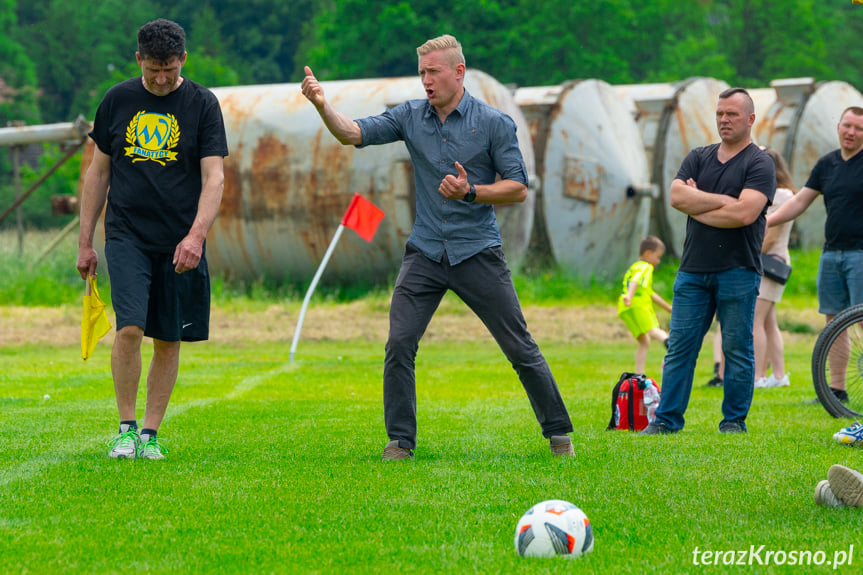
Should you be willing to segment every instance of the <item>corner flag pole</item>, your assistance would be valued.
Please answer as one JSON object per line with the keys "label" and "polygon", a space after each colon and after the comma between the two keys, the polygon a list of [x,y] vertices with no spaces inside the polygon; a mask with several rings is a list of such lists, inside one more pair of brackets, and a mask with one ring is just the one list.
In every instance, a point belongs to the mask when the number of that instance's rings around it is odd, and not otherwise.
{"label": "corner flag pole", "polygon": [[383,211],[359,194],[355,193],[341,222],[317,270],[304,299],[298,321],[290,351],[290,361],[293,361],[305,313],[314,290],[345,227],[353,229],[363,239],[367,242],[371,242],[381,221],[385,215]]}
{"label": "corner flag pole", "polygon": [[333,251],[341,236],[345,227],[344,224],[340,224],[336,231],[332,240],[317,270],[305,295],[290,350],[289,361],[293,362],[305,314],[312,295]]}

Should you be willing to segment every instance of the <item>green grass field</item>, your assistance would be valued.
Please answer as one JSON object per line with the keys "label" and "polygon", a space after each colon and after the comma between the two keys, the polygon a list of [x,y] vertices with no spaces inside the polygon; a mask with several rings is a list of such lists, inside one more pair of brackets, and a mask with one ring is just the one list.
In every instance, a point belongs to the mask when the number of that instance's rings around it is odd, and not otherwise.
{"label": "green grass field", "polygon": [[[810,346],[796,343],[787,353],[792,388],[757,390],[746,436],[721,436],[716,430],[722,389],[696,387],[683,434],[651,438],[604,430],[609,416],[609,394],[624,352],[615,346],[544,344],[572,416],[577,457],[571,460],[552,459],[515,376],[492,341],[484,341],[467,348],[438,343],[422,346],[418,367],[419,443],[414,462],[383,463],[378,459],[385,440],[381,402],[382,345],[378,343],[304,343],[302,360],[287,364],[288,343],[248,346],[201,344],[186,346],[179,384],[162,431],[171,451],[163,462],[108,460],[105,445],[116,419],[107,348],[100,347],[92,360],[82,363],[75,347],[36,348],[28,345],[0,350],[3,372],[0,376],[0,572],[139,572],[312,573],[535,573],[569,571],[595,573],[690,573],[703,568],[693,566],[693,553],[698,550],[739,551],[763,545],[771,551],[822,551],[828,560],[855,545],[854,563],[839,572],[860,573],[859,537],[863,516],[858,510],[824,509],[813,504],[812,489],[834,462],[863,469],[860,451],[835,444],[829,436],[844,423],[830,418],[820,406],[803,404],[814,395],[805,375]],[[533,503],[551,498],[570,500],[584,509],[593,523],[596,550],[571,565],[563,560],[521,559],[513,549],[514,524]],[[698,380],[708,379],[710,358],[705,356]],[[832,565],[804,567],[801,572],[832,571]],[[736,572],[740,568],[719,566],[713,572]],[[781,568],[756,567],[758,572],[780,572]]]}
{"label": "green grass field", "polygon": [[[831,434],[849,422],[830,418],[822,407],[805,403],[814,396],[808,371],[814,334],[804,331],[787,337],[786,359],[791,388],[756,390],[746,436],[719,435],[721,389],[701,387],[711,375],[710,345],[704,346],[684,432],[674,436],[650,437],[606,431],[611,387],[631,361],[635,345],[539,341],[557,379],[573,420],[576,458],[553,460],[515,375],[490,337],[473,342],[429,341],[421,345],[417,369],[419,413],[418,447],[414,461],[383,463],[379,458],[385,442],[381,394],[383,341],[302,341],[296,362],[288,363],[289,340],[184,345],[178,385],[160,433],[171,451],[164,461],[114,461],[107,458],[105,442],[115,431],[117,417],[110,374],[110,348],[102,343],[85,363],[75,342],[44,346],[20,341],[0,348],[0,573],[797,573],[861,573],[863,511],[816,507],[812,490],[834,462],[863,470],[863,451],[835,444]],[[536,502],[551,498],[570,500],[588,513],[595,535],[595,551],[574,561],[518,558],[513,546],[514,528],[521,514]],[[648,370],[658,374],[660,354],[651,350]],[[789,297],[788,308],[812,299]],[[722,564],[730,560],[754,563],[745,567]]]}

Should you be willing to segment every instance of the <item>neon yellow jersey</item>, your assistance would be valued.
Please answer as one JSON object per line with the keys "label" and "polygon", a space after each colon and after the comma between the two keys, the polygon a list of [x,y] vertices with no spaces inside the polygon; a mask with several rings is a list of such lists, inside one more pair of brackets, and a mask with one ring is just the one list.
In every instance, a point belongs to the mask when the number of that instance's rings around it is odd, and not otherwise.
{"label": "neon yellow jersey", "polygon": [[618,300],[618,313],[629,308],[623,303],[623,298],[627,293],[630,282],[636,281],[638,286],[632,299],[630,308],[652,309],[652,296],[654,292],[652,285],[652,278],[654,269],[653,265],[645,261],[639,260],[632,264],[625,274]]}

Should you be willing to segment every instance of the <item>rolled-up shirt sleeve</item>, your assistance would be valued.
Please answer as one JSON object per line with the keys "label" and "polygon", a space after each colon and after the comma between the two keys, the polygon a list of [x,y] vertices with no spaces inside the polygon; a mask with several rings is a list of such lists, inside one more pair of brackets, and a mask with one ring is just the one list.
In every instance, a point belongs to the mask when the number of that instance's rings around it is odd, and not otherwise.
{"label": "rolled-up shirt sleeve", "polygon": [[508,116],[501,113],[494,124],[494,135],[492,139],[492,148],[491,152],[494,164],[502,179],[517,181],[528,186],[527,170],[518,144],[516,123]]}
{"label": "rolled-up shirt sleeve", "polygon": [[403,104],[378,115],[355,120],[359,126],[362,134],[362,143],[355,147],[360,148],[371,145],[379,145],[401,140],[404,140],[404,133],[402,127],[402,122],[404,113],[406,106]]}

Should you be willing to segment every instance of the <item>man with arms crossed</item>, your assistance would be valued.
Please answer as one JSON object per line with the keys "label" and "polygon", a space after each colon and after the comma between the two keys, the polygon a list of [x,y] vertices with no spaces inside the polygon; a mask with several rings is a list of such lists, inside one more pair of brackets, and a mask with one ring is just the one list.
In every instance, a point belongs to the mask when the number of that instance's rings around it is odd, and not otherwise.
{"label": "man with arms crossed", "polygon": [[725,433],[746,433],[745,421],[753,398],[754,372],[753,328],[755,308],[762,271],[760,255],[765,228],[765,211],[776,190],[775,167],[769,156],[751,141],[751,129],[755,119],[754,104],[748,93],[740,88],[730,88],[719,95],[716,114],[720,143],[694,149],[687,155],[670,189],[671,206],[689,215],[683,254],[674,286],[668,350],[663,371],[662,394],[654,422],[642,431],[643,435],[675,433],[684,428],[684,417],[691,391],[696,362],[704,338],[716,314],[722,329],[722,347],[725,357],[723,415],[718,431]]}
{"label": "man with arms crossed", "polygon": [[411,459],[417,442],[415,360],[420,339],[446,291],[452,289],[484,322],[517,372],[554,455],[572,455],[571,423],[552,373],[527,328],[501,246],[493,205],[525,201],[527,194],[527,177],[512,118],[472,97],[464,88],[465,61],[460,43],[453,36],[447,35],[430,40],[417,49],[419,74],[428,98],[409,101],[379,115],[353,121],[331,107],[310,68],[306,67],[301,91],[314,104],[330,132],[342,143],[360,147],[404,140],[414,165],[416,193],[416,218],[394,289],[390,309],[390,325],[384,369],[384,405],[386,430],[390,440],[383,452],[383,460]]}
{"label": "man with arms crossed", "polygon": [[[184,30],[174,22],[158,19],[139,28],[137,60],[143,75],[115,85],[107,92],[98,109],[90,136],[96,143],[93,159],[85,177],[82,199],[79,251],[76,266],[82,278],[96,274],[98,258],[93,246],[94,228],[108,196],[105,220],[106,252],[117,331],[110,359],[120,420],[118,435],[109,442],[111,458],[163,459],[164,446],[156,438],[178,374],[180,342],[207,340],[209,324],[210,286],[205,251],[205,237],[218,212],[224,183],[223,158],[228,153],[220,103],[210,91],[180,75],[186,59]],[[153,338],[154,351],[147,378],[147,395],[144,425],[139,434],[136,416],[136,401],[141,371],[141,346],[144,335]]]}

